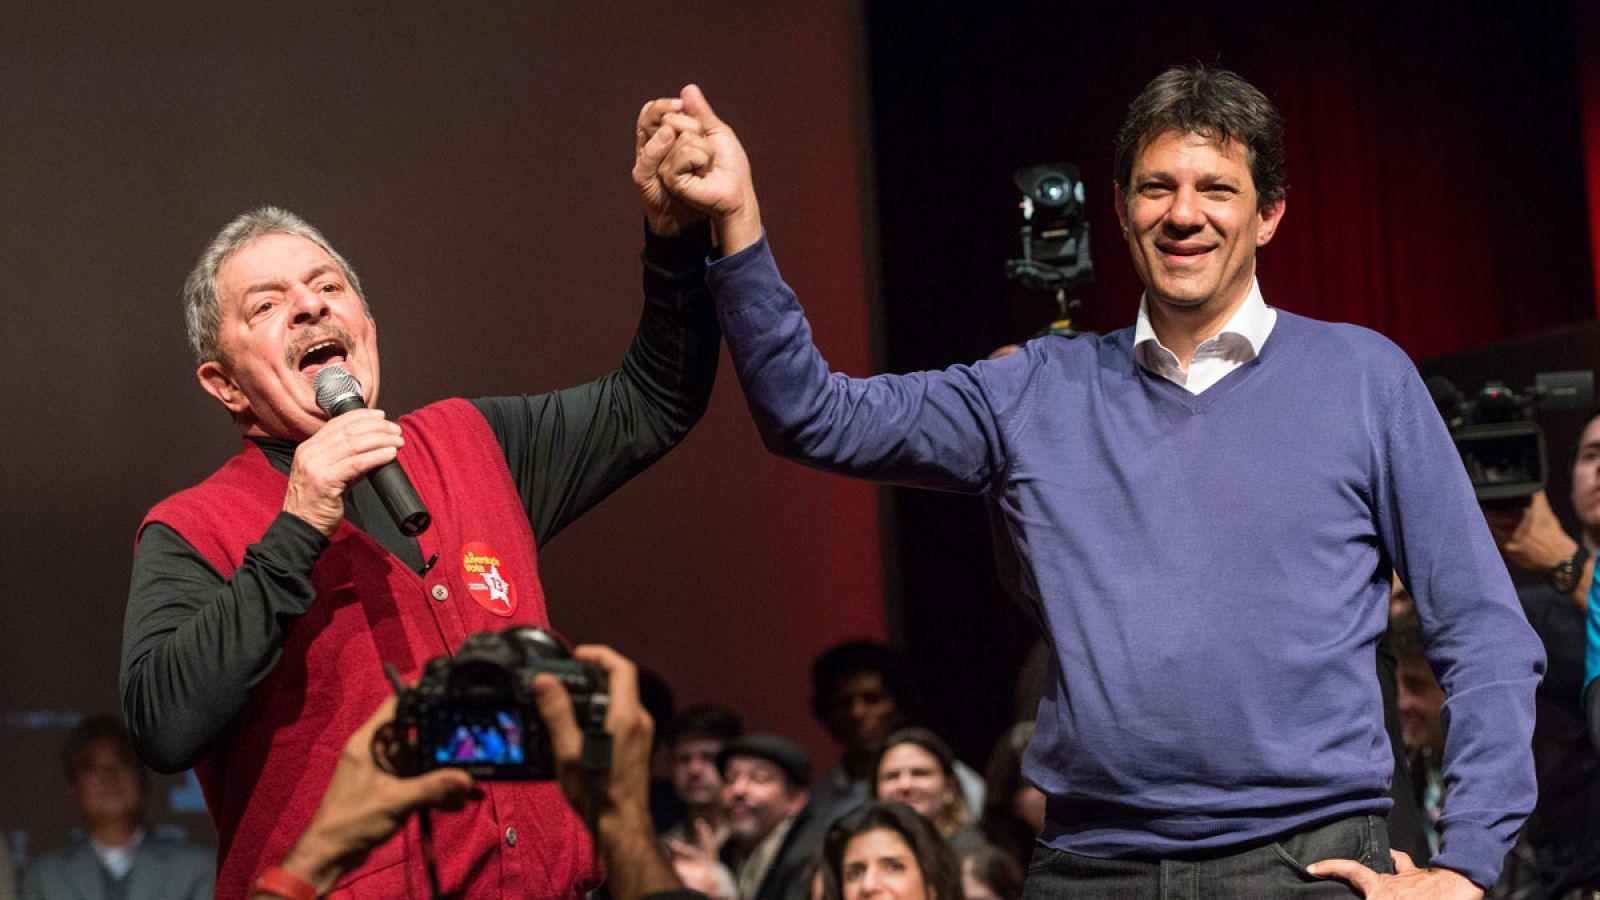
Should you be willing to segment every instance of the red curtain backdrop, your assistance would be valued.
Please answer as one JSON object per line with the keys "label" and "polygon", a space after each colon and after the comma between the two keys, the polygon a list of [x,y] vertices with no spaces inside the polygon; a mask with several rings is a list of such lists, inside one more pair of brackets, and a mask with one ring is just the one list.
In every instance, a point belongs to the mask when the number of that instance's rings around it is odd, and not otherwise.
{"label": "red curtain backdrop", "polygon": [[[1288,215],[1276,241],[1262,257],[1261,279],[1268,296],[1295,312],[1366,325],[1386,334],[1419,359],[1594,316],[1591,257],[1585,210],[1562,171],[1583,171],[1576,152],[1575,57],[1557,43],[1541,56],[1536,47],[1559,34],[1535,34],[1511,24],[1472,22],[1432,28],[1401,15],[1329,13],[1300,17],[1254,75],[1285,112],[1291,189]],[[1591,96],[1587,106],[1589,176],[1600,162],[1600,107]]]}
{"label": "red curtain backdrop", "polygon": [[1595,272],[1594,283],[1594,299],[1596,311],[1600,315],[1600,6],[1584,0],[1575,0],[1572,4],[1577,22],[1580,103],[1590,229],[1591,259]]}

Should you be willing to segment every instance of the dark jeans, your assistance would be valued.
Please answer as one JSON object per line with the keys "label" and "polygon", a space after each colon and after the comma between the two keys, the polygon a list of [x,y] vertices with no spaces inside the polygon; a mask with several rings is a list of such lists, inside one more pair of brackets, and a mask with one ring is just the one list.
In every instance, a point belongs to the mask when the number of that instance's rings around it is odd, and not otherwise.
{"label": "dark jeans", "polygon": [[1386,822],[1380,816],[1357,816],[1337,821],[1268,844],[1229,854],[1212,854],[1163,859],[1096,859],[1038,846],[1033,853],[1024,890],[1024,899],[1063,898],[1090,900],[1274,900],[1278,898],[1345,898],[1360,896],[1344,880],[1317,878],[1306,872],[1306,865],[1326,859],[1353,859],[1381,873],[1394,873]]}

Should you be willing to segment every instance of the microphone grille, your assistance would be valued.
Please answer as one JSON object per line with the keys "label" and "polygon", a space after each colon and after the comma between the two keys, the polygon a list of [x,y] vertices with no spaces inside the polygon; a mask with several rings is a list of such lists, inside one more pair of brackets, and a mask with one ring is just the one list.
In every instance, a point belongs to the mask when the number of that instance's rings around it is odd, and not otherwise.
{"label": "microphone grille", "polygon": [[320,409],[332,417],[334,407],[344,398],[351,395],[361,398],[361,386],[358,380],[341,366],[336,364],[326,366],[320,370],[314,378],[315,401]]}

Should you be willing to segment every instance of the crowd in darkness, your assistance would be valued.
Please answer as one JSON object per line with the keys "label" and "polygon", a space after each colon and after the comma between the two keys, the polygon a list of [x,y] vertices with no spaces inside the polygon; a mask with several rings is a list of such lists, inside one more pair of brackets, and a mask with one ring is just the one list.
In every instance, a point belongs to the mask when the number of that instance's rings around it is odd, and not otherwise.
{"label": "crowd in darkness", "polygon": [[819,775],[799,745],[781,735],[744,733],[738,713],[721,707],[697,705],[669,717],[673,727],[663,730],[659,753],[666,777],[660,780],[656,808],[665,846],[685,884],[714,898],[774,898],[843,895],[846,885],[828,881],[872,878],[866,865],[845,866],[848,836],[886,828],[901,833],[906,849],[920,849],[919,868],[930,883],[947,876],[956,879],[969,900],[1020,897],[1027,858],[1044,817],[1044,796],[1021,778],[1021,752],[1031,731],[1031,722],[1020,721],[998,740],[982,775],[956,758],[944,738],[916,725],[919,700],[900,656],[886,644],[856,639],[827,649],[816,658],[812,668],[813,712],[841,748],[837,763]]}
{"label": "crowd in darkness", "polygon": [[[996,740],[980,775],[953,756],[943,738],[913,724],[922,703],[897,651],[881,643],[857,639],[827,649],[816,658],[812,672],[813,712],[840,746],[837,765],[817,776],[800,746],[776,734],[745,734],[736,711],[713,705],[693,705],[674,714],[664,686],[654,691],[657,716],[672,723],[658,734],[652,804],[666,850],[685,885],[715,898],[755,900],[843,895],[824,879],[840,868],[826,848],[830,825],[847,833],[884,817],[884,802],[905,806],[939,838],[939,852],[922,861],[925,871],[953,864],[967,900],[1021,897],[1024,874],[1045,814],[1045,798],[1021,776],[1021,758],[1034,726],[1025,709],[1038,692],[1029,684],[1018,685],[1022,716]],[[1560,900],[1600,889],[1600,759],[1586,731],[1577,697],[1583,676],[1584,609],[1566,594],[1541,583],[1519,592],[1550,657],[1534,745],[1542,798],[1489,897]],[[1404,587],[1397,582],[1389,632],[1379,652],[1379,670],[1397,689],[1384,695],[1396,728],[1396,806],[1390,826],[1394,845],[1426,860],[1439,843],[1433,824],[1442,806],[1443,694],[1426,659],[1416,612]],[[1541,494],[1528,514],[1542,516],[1549,506]],[[1036,666],[1023,666],[1024,680],[1042,675]],[[1600,442],[1600,415],[1591,436]]]}

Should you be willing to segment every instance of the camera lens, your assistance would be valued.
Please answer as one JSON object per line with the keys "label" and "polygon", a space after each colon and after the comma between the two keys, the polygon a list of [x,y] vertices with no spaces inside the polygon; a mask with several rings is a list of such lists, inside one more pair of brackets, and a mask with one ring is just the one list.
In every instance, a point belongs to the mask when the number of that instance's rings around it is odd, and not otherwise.
{"label": "camera lens", "polygon": [[1036,191],[1041,201],[1047,205],[1058,206],[1065,201],[1067,193],[1067,185],[1063,178],[1053,175],[1043,179],[1038,183]]}

